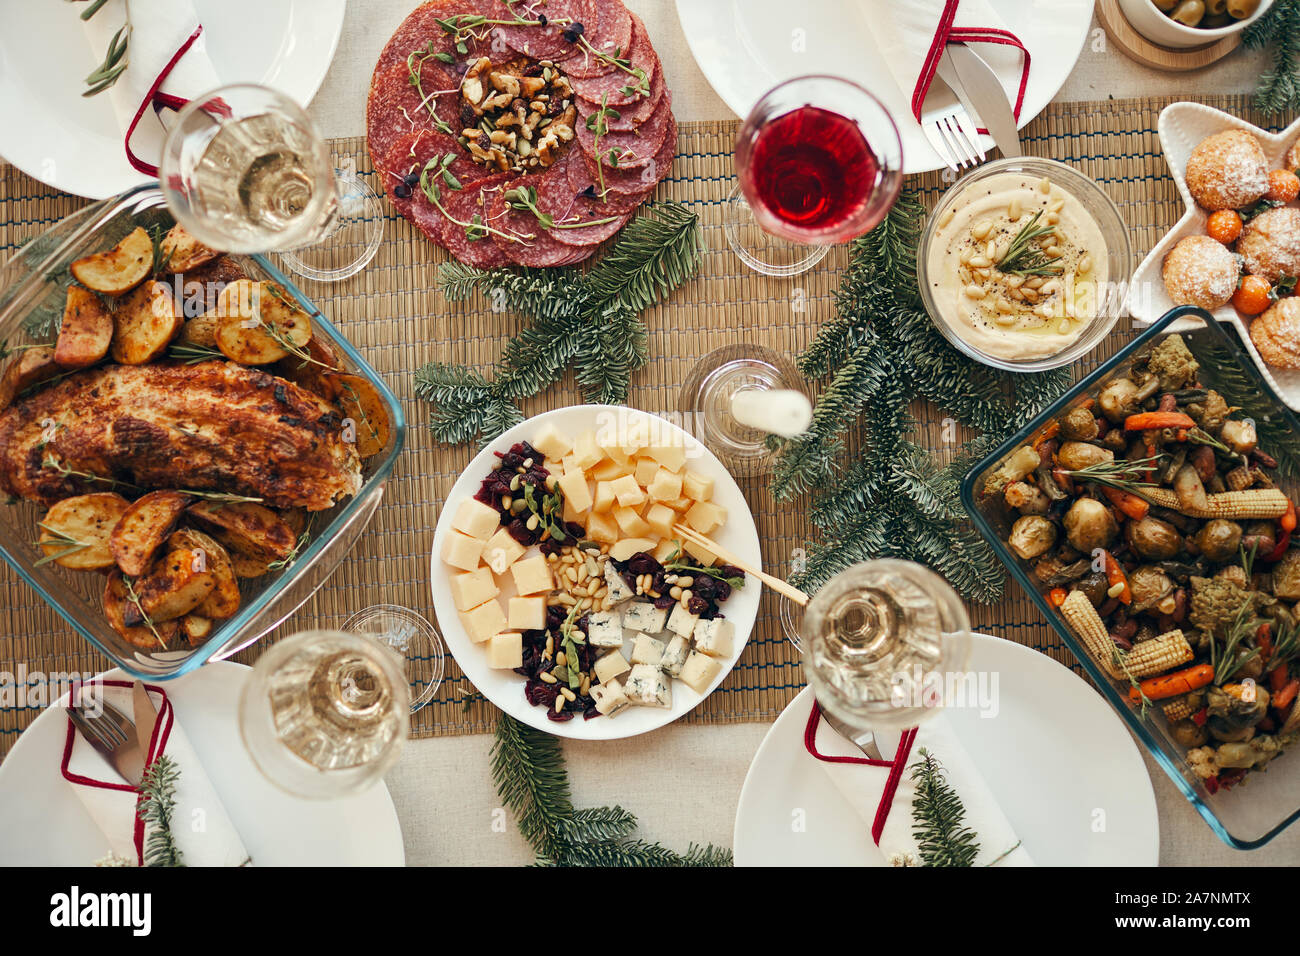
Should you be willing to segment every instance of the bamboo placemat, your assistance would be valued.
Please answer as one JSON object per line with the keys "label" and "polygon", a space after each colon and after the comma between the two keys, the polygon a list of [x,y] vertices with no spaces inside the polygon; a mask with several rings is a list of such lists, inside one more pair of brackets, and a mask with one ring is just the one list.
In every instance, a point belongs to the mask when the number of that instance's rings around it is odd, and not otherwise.
{"label": "bamboo placemat", "polygon": [[[445,495],[476,449],[438,446],[429,432],[430,407],[413,394],[411,372],[431,359],[491,368],[505,339],[520,330],[523,316],[494,312],[483,299],[449,305],[435,288],[435,271],[447,255],[424,240],[408,223],[389,213],[384,243],[372,264],[355,278],[335,285],[302,280],[300,286],[367,357],[403,401],[410,425],[405,450],[365,537],[318,594],[271,636],[275,637],[312,626],[339,626],[351,613],[376,603],[396,603],[432,616],[427,576],[432,532]],[[814,271],[792,279],[772,280],[749,271],[730,253],[720,226],[720,208],[735,183],[731,156],[736,122],[684,124],[675,167],[657,195],[686,203],[700,214],[709,251],[698,278],[647,314],[652,362],[634,377],[632,406],[658,412],[675,409],[679,384],[698,357],[722,345],[754,341],[794,357],[833,311],[833,294],[846,262],[846,251],[838,248]],[[1053,104],[1023,132],[1025,152],[1069,162],[1101,183],[1117,203],[1130,229],[1136,255],[1145,255],[1183,210],[1161,153],[1155,126],[1159,112],[1172,98]],[[49,672],[97,672],[109,663],[71,631],[6,565],[0,571],[0,757],[46,702],[13,699],[14,679],[32,688]],[[696,724],[773,719],[803,685],[797,654],[781,633],[778,601],[767,591],[753,635],[735,668],[715,693],[685,719]],[[0,169],[0,256],[4,256],[83,204],[6,166]],[[488,732],[497,714],[448,658],[445,680],[435,700],[414,718],[414,737]],[[758,523],[766,567],[784,575],[809,534],[803,502],[776,507],[761,478],[740,482]],[[1007,596],[998,606],[971,608],[974,627],[1029,645],[1071,666],[1078,666],[1034,608],[1009,581]],[[571,377],[525,405],[527,415],[582,401]],[[352,163],[378,187],[360,137],[334,141],[339,160]],[[923,443],[942,452],[942,410],[917,406]],[[1084,373],[1131,338],[1127,320],[1077,371]],[[948,184],[938,172],[911,178],[931,205]],[[1242,96],[1216,96],[1205,102],[1260,122]],[[238,655],[245,663],[254,660],[265,642]]]}

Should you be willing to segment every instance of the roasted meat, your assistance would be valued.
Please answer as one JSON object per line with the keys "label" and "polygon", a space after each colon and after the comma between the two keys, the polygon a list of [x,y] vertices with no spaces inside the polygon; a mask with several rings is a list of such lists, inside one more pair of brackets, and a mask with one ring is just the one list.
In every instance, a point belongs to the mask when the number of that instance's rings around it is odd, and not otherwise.
{"label": "roasted meat", "polygon": [[343,441],[343,420],[339,410],[293,383],[256,369],[219,360],[190,365],[103,366],[77,372],[15,403],[0,416],[0,488],[16,496],[49,505],[65,497],[92,491],[176,488],[237,493],[261,498],[270,507],[322,510],[361,488],[360,464],[354,445]]}

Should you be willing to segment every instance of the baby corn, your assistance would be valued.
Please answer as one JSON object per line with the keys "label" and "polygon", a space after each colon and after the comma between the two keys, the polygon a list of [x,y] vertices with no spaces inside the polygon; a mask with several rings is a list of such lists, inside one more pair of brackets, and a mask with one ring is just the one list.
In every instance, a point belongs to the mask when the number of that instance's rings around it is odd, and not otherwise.
{"label": "baby corn", "polygon": [[1080,590],[1073,590],[1061,605],[1060,609],[1065,620],[1093,657],[1112,678],[1118,679],[1123,675],[1115,661],[1116,646],[1102,620],[1086,595]]}
{"label": "baby corn", "polygon": [[1208,508],[1184,508],[1180,506],[1177,495],[1171,489],[1159,488],[1142,488],[1139,494],[1156,506],[1178,511],[1189,516],[1203,519],[1222,518],[1231,520],[1252,519],[1271,519],[1280,517],[1287,512],[1288,505],[1287,495],[1275,488],[1232,491],[1208,495]]}
{"label": "baby corn", "polygon": [[1193,650],[1185,638],[1181,630],[1172,630],[1149,640],[1138,643],[1122,657],[1129,676],[1136,679],[1141,679],[1159,674],[1192,660],[1194,656]]}
{"label": "baby corn", "polygon": [[1185,697],[1170,702],[1163,705],[1162,710],[1167,720],[1171,723],[1183,719],[1190,717],[1194,712]]}

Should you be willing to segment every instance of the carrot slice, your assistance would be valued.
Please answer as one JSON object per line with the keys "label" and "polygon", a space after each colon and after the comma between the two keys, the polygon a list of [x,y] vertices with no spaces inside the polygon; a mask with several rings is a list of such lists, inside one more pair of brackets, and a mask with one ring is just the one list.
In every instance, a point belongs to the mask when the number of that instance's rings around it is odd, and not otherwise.
{"label": "carrot slice", "polygon": [[1150,700],[1164,699],[1193,691],[1206,686],[1214,679],[1214,668],[1208,664],[1199,664],[1170,674],[1154,677],[1141,681],[1139,688],[1130,688],[1128,697],[1132,703],[1140,703],[1143,696]]}
{"label": "carrot slice", "polygon": [[1139,521],[1147,515],[1150,505],[1145,499],[1126,491],[1108,486],[1101,486],[1102,493],[1116,507],[1132,520]]}
{"label": "carrot slice", "polygon": [[1162,412],[1157,411],[1139,413],[1128,416],[1125,421],[1125,431],[1139,431],[1170,428],[1177,429],[1190,429],[1196,427],[1196,421],[1184,413],[1176,412]]}
{"label": "carrot slice", "polygon": [[1128,580],[1122,567],[1109,551],[1102,550],[1102,554],[1108,582],[1112,588],[1116,585],[1122,585],[1122,590],[1116,595],[1121,603],[1127,605],[1132,603],[1132,594]]}

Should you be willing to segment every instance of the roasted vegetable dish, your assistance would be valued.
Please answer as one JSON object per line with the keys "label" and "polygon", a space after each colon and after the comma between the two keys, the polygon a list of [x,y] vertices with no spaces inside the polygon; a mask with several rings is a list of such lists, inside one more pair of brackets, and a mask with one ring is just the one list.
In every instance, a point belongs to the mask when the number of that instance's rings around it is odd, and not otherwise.
{"label": "roasted vegetable dish", "polygon": [[1180,335],[1171,335],[1136,356],[1128,371],[1039,431],[989,475],[980,491],[985,497],[1001,496],[1010,524],[1006,542],[1098,665],[1125,688],[1130,703],[1144,713],[1160,710],[1171,738],[1186,752],[1187,765],[1211,792],[1234,786],[1252,770],[1260,770],[1300,737],[1300,709],[1294,705],[1300,686],[1300,549],[1291,548],[1297,507],[1278,485],[1278,462],[1258,446],[1255,424],[1200,381],[1200,367]]}
{"label": "roasted vegetable dish", "polygon": [[311,515],[331,508],[362,488],[362,459],[384,448],[390,428],[386,408],[369,380],[348,373],[327,338],[315,332],[310,314],[280,284],[250,278],[238,260],[205,248],[180,228],[135,228],[111,249],[72,262],[62,313],[53,313],[44,342],[0,347],[0,487],[13,503],[23,499],[46,509],[32,535],[40,564],[105,575],[102,603],[107,622],[123,641],[148,651],[168,651],[200,645],[242,606],[241,582],[288,567],[311,535]]}

